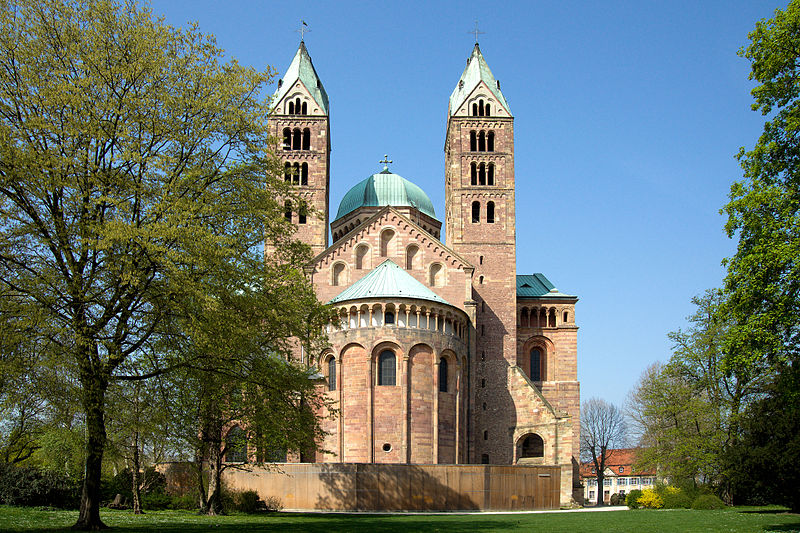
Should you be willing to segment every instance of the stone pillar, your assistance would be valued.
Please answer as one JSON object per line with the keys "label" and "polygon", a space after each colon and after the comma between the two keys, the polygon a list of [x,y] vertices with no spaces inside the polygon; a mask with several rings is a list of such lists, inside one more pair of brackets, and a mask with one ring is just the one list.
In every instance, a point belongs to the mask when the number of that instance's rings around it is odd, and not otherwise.
{"label": "stone pillar", "polygon": [[438,419],[439,415],[439,356],[434,351],[433,356],[433,414],[432,418],[433,422],[433,464],[439,464],[439,456],[438,452],[439,444]]}
{"label": "stone pillar", "polygon": [[374,464],[374,393],[375,379],[373,378],[374,368],[374,364],[372,354],[368,353],[367,363],[369,364],[367,374],[369,395],[367,409],[367,440],[369,448],[369,462]]}
{"label": "stone pillar", "polygon": [[402,359],[401,383],[402,389],[401,393],[402,415],[402,455],[405,463],[410,463],[409,430],[410,432],[409,423],[410,402],[408,372],[410,361],[408,353],[405,353]]}

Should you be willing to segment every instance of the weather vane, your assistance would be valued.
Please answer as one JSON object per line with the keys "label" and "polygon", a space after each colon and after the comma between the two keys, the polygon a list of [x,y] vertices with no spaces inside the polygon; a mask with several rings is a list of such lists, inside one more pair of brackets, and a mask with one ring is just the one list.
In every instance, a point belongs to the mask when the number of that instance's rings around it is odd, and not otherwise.
{"label": "weather vane", "polygon": [[301,42],[305,41],[304,40],[304,34],[311,31],[312,30],[308,29],[308,25],[305,21],[301,19],[301,25],[299,29],[294,31],[299,33],[301,38]]}
{"label": "weather vane", "polygon": [[379,161],[379,163],[384,164],[384,170],[388,170],[388,164],[394,163],[393,162],[393,161],[388,159],[388,154],[385,154],[383,160]]}
{"label": "weather vane", "polygon": [[474,29],[468,32],[474,34],[475,38],[475,44],[478,44],[478,36],[481,34],[485,34],[485,32],[479,31],[478,21],[476,18],[475,22],[475,26]]}

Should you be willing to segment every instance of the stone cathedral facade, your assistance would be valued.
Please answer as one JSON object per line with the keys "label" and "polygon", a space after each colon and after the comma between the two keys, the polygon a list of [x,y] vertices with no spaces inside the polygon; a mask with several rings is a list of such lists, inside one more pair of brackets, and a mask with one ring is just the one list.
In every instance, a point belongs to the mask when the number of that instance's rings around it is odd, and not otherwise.
{"label": "stone cathedral facade", "polygon": [[[334,212],[329,205],[331,135],[329,98],[302,42],[278,86],[269,123],[272,134],[280,140],[286,180],[295,184],[304,204],[286,207],[286,215],[297,227],[297,236],[310,245],[316,255],[307,270],[321,301],[330,303],[335,311],[328,325],[330,348],[318,361],[326,392],[335,403],[339,414],[323,423],[328,435],[315,462],[441,464],[542,464],[562,466],[562,504],[568,503],[578,482],[579,432],[579,383],[577,379],[577,326],[574,313],[577,297],[559,292],[543,274],[516,274],[514,116],[477,43],[450,97],[445,136],[444,227],[425,191],[387,168],[353,185]],[[520,183],[530,187],[531,176],[519,176]],[[321,217],[306,214],[311,206]]]}

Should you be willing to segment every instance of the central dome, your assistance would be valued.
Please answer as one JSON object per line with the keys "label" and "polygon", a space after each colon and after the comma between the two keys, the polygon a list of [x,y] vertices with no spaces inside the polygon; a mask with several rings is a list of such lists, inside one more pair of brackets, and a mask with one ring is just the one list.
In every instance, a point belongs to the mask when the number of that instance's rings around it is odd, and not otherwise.
{"label": "central dome", "polygon": [[429,216],[435,218],[435,214],[432,202],[422,189],[403,177],[384,169],[382,172],[374,174],[352,187],[345,195],[340,203],[336,218],[336,220],[362,207],[393,206],[405,206],[412,207]]}

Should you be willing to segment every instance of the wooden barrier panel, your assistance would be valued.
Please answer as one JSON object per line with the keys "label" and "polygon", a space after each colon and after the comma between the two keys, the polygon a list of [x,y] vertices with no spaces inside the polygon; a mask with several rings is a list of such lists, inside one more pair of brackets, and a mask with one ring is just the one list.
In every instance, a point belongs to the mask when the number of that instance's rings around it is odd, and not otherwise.
{"label": "wooden barrier panel", "polygon": [[521,510],[554,509],[559,508],[561,468],[556,466],[436,465],[337,463],[283,463],[268,465],[251,465],[244,469],[227,469],[224,473],[224,482],[233,489],[257,491],[262,499],[273,496],[280,498],[285,509],[302,510],[422,510],[437,511],[460,510]]}

